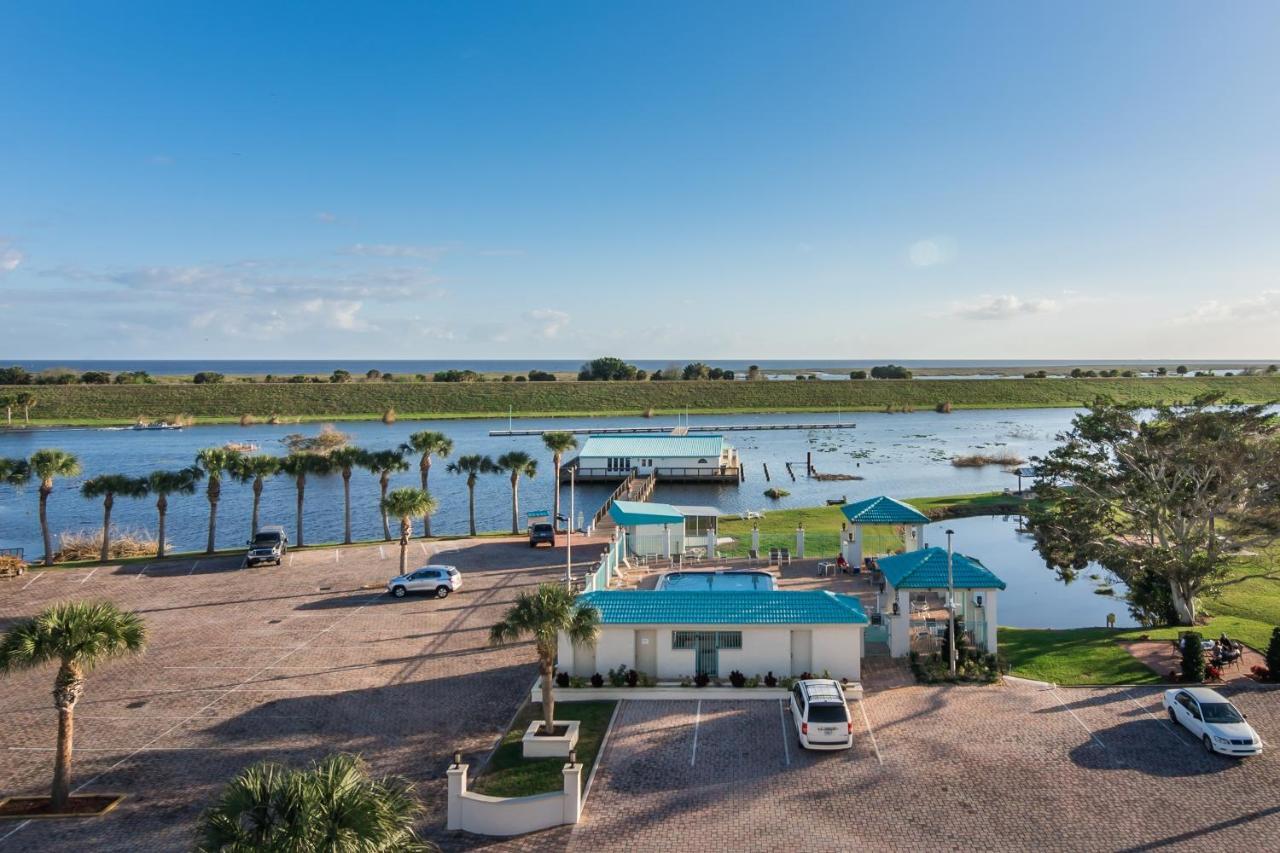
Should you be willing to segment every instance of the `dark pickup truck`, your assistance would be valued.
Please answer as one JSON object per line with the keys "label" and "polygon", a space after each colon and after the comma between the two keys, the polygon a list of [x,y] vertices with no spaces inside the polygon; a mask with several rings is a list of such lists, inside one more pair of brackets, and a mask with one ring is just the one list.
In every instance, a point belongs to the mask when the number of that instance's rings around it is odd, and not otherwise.
{"label": "dark pickup truck", "polygon": [[287,550],[287,536],[283,528],[279,526],[265,526],[260,528],[249,545],[245,560],[245,565],[251,567],[261,563],[273,563],[278,566]]}

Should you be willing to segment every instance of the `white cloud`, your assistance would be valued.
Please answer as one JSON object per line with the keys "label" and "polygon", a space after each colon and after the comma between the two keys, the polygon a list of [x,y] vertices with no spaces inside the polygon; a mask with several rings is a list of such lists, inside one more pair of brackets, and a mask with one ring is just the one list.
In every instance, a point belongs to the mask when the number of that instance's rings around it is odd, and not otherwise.
{"label": "white cloud", "polygon": [[408,258],[431,260],[436,260],[448,251],[450,247],[396,244],[371,244],[357,243],[347,248],[344,253],[354,255],[375,257]]}
{"label": "white cloud", "polygon": [[301,304],[301,311],[317,321],[324,327],[345,331],[373,331],[377,328],[358,316],[362,305],[361,301],[343,300],[313,299]]}
{"label": "white cloud", "polygon": [[1272,321],[1280,316],[1280,290],[1264,290],[1256,296],[1244,298],[1234,301],[1208,300],[1201,303],[1188,313],[1174,319],[1177,324],[1192,325],[1231,322]]}
{"label": "white cloud", "polygon": [[17,249],[10,247],[8,243],[0,240],[0,274],[11,272],[17,269],[25,259],[24,253]]}
{"label": "white cloud", "polygon": [[535,309],[525,313],[524,317],[535,324],[535,335],[545,339],[554,339],[569,323],[571,318],[568,313],[553,309]]}
{"label": "white cloud", "polygon": [[1025,299],[1011,294],[983,295],[972,301],[965,303],[957,302],[952,304],[951,315],[965,319],[982,320],[1004,319],[1012,317],[1048,313],[1058,311],[1059,305],[1055,300],[1034,298]]}

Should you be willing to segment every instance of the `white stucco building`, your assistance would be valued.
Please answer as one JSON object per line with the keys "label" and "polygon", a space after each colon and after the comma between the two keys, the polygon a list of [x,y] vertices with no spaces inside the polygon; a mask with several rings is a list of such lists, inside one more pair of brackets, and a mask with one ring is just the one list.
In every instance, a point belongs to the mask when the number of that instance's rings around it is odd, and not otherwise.
{"label": "white stucco building", "polygon": [[644,476],[655,473],[664,481],[721,481],[736,482],[741,474],[738,453],[720,434],[673,435],[666,434],[620,433],[588,436],[578,455],[565,466],[563,477],[567,478],[570,468],[578,481],[622,480],[632,473]]}

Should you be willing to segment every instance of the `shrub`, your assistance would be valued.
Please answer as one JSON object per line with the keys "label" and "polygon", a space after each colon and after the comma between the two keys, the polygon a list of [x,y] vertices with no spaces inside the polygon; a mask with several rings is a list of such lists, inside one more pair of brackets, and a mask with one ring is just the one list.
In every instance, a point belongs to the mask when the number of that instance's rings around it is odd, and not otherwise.
{"label": "shrub", "polygon": [[392,406],[385,411],[382,417],[382,422],[385,424],[392,424],[396,422],[397,418],[397,414],[395,409]]}
{"label": "shrub", "polygon": [[709,676],[705,673],[698,673],[694,679],[694,685],[700,688],[705,687],[709,684],[710,680]]}
{"label": "shrub", "polygon": [[570,684],[570,675],[566,672],[562,671],[557,674],[555,679],[557,686],[564,688],[568,688]]}
{"label": "shrub", "polygon": [[766,686],[771,688],[778,686],[778,678],[769,670],[764,677],[764,682]]}
{"label": "shrub", "polygon": [[764,496],[774,499],[780,499],[788,496],[792,493],[785,489],[777,487],[771,487],[763,492]]}
{"label": "shrub", "polygon": [[904,367],[892,364],[873,367],[870,372],[871,377],[875,379],[912,379],[912,372]]}
{"label": "shrub", "polygon": [[192,380],[196,384],[215,384],[223,382],[225,378],[224,374],[210,371],[204,371],[195,373]]}
{"label": "shrub", "polygon": [[1189,683],[1203,682],[1206,673],[1201,634],[1194,631],[1189,631],[1182,635],[1181,664],[1181,671],[1182,681]]}
{"label": "shrub", "polygon": [[607,674],[608,679],[610,686],[616,688],[624,686],[627,682],[628,671],[627,667],[623,664],[614,669],[610,669]]}
{"label": "shrub", "polygon": [[640,673],[634,669],[628,669],[626,675],[626,683],[628,687],[635,687],[638,685],[640,678]]}
{"label": "shrub", "polygon": [[736,688],[740,688],[745,687],[747,678],[738,670],[732,670],[729,676],[729,680],[732,686]]}
{"label": "shrub", "polygon": [[[59,533],[57,550],[54,556],[54,562],[63,562],[87,560],[96,560],[100,557],[102,541],[102,533],[101,529]],[[132,531],[121,531],[113,529],[109,552],[112,559],[152,556],[157,553],[157,539],[144,530]]]}
{"label": "shrub", "polygon": [[604,678],[598,672],[591,675],[590,682],[593,688],[602,688],[604,684]]}
{"label": "shrub", "polygon": [[14,574],[15,575],[23,573],[26,569],[27,565],[23,560],[16,556],[10,555],[0,555],[0,575]]}
{"label": "shrub", "polygon": [[746,680],[746,687],[751,688],[755,688],[759,686],[761,682],[761,678],[758,673]]}
{"label": "shrub", "polygon": [[867,370],[854,370],[850,372],[849,377],[852,380],[866,380],[868,376]]}
{"label": "shrub", "polygon": [[585,688],[587,685],[587,680],[580,676],[572,676],[570,679],[570,687],[577,689]]}
{"label": "shrub", "polygon": [[950,414],[952,411],[952,403],[949,401],[939,402],[935,407],[935,411],[939,413]]}
{"label": "shrub", "polygon": [[1266,665],[1273,677],[1280,677],[1280,627],[1274,627],[1269,642],[1265,657]]}

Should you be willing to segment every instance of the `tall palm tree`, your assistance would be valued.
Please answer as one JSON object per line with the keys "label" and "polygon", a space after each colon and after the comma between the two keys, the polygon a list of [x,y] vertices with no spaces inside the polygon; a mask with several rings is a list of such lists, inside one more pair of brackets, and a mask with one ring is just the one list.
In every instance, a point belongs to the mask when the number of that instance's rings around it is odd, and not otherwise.
{"label": "tall palm tree", "polygon": [[115,496],[138,499],[148,496],[150,484],[146,478],[132,477],[121,474],[102,474],[87,480],[81,487],[81,493],[85,498],[95,499],[101,497],[103,501],[103,525],[100,559],[103,563],[110,559],[110,522]]}
{"label": "tall palm tree", "polygon": [[428,516],[437,509],[437,502],[425,491],[413,488],[399,488],[391,492],[381,502],[382,511],[386,514],[400,519],[400,556],[399,560],[400,574],[404,574],[408,568],[407,553],[409,541],[412,535],[412,521],[415,516]]}
{"label": "tall palm tree", "polygon": [[16,488],[27,483],[31,477],[30,465],[26,459],[0,457],[0,485],[9,485]]}
{"label": "tall palm tree", "polygon": [[0,395],[0,407],[4,408],[6,412],[6,426],[12,426],[12,417],[13,409],[17,404],[17,399],[13,394],[7,395]]}
{"label": "tall palm tree", "polygon": [[222,447],[206,447],[197,452],[194,464],[203,471],[207,478],[206,494],[209,505],[209,516],[206,554],[213,554],[215,550],[217,508],[220,499],[222,475],[232,472],[239,453]]}
{"label": "tall palm tree", "polygon": [[519,534],[519,503],[518,494],[519,482],[521,475],[531,478],[536,477],[537,467],[537,461],[523,451],[512,451],[499,457],[496,462],[497,469],[509,473],[512,493],[512,535]]}
{"label": "tall palm tree", "polygon": [[30,409],[36,406],[38,399],[32,392],[22,391],[15,394],[15,403],[23,409],[24,423],[29,424],[29,417]]}
{"label": "tall palm tree", "polygon": [[48,566],[53,564],[52,538],[47,517],[47,500],[53,489],[55,478],[77,476],[81,470],[80,462],[73,454],[57,449],[40,449],[33,454],[29,461],[30,469],[40,481],[39,494],[39,518],[41,526],[45,553],[44,564]]}
{"label": "tall palm tree", "polygon": [[311,452],[297,452],[291,454],[281,461],[280,470],[294,479],[296,487],[296,545],[300,547],[304,545],[304,535],[303,512],[306,482],[309,475],[324,475],[332,472],[332,464],[327,456]]}
{"label": "tall palm tree", "polygon": [[54,775],[51,792],[52,810],[63,811],[70,796],[75,706],[83,694],[86,674],[98,664],[112,658],[142,651],[146,641],[146,628],[138,614],[122,612],[111,602],[70,601],[54,604],[33,618],[23,619],[12,625],[0,640],[0,672],[31,669],[54,661],[59,665],[53,692],[55,706],[58,712],[58,731]]}
{"label": "tall palm tree", "polygon": [[[397,449],[370,452],[367,456],[365,467],[379,477],[380,489],[380,503],[386,499],[389,487],[390,479],[393,474],[408,470],[409,466],[402,451]],[[381,515],[385,541],[391,540],[388,512],[383,509]]]}
{"label": "tall palm tree", "polygon": [[154,471],[149,475],[148,482],[150,491],[157,496],[156,506],[158,515],[158,535],[157,558],[162,560],[166,555],[166,523],[168,507],[168,496],[175,494],[191,495],[195,493],[197,484],[203,476],[203,470],[193,467],[183,469]]}
{"label": "tall palm tree", "polygon": [[[400,447],[406,453],[416,453],[421,454],[419,465],[421,484],[421,490],[429,493],[428,480],[433,455],[443,459],[448,457],[453,451],[453,440],[443,433],[432,431],[419,431],[410,435],[407,442]],[[431,537],[430,515],[423,515],[423,538]]]}
{"label": "tall palm tree", "polygon": [[528,636],[533,639],[540,665],[544,731],[551,732],[554,728],[554,696],[552,690],[559,633],[563,632],[573,644],[593,643],[599,632],[599,611],[591,607],[580,606],[575,597],[563,584],[547,583],[539,586],[536,591],[520,593],[501,621],[490,628],[489,640],[492,645],[501,645]]}
{"label": "tall palm tree", "polygon": [[475,488],[479,475],[497,472],[496,466],[490,456],[475,454],[459,457],[455,462],[449,463],[446,470],[450,473],[457,475],[466,475],[469,495],[469,529],[471,537],[477,534],[475,514]]}
{"label": "tall palm tree", "polygon": [[252,502],[250,540],[256,535],[259,525],[260,502],[266,479],[277,475],[280,471],[281,460],[277,457],[263,454],[238,455],[228,470],[232,477],[241,483],[252,483]]}
{"label": "tall palm tree", "polygon": [[[574,434],[566,431],[543,432],[542,438],[545,446],[553,455],[554,478],[553,483],[553,523],[558,523],[560,504],[560,477],[563,454],[578,447],[578,442]],[[572,526],[573,521],[571,518],[568,525]]]}
{"label": "tall palm tree", "polygon": [[305,770],[295,770],[267,761],[245,769],[225,787],[217,803],[200,816],[197,827],[196,853],[224,853],[228,851],[327,851],[331,853],[429,853],[439,848],[417,836],[415,825],[424,812],[411,783],[400,777],[371,778],[366,763],[356,755],[336,754],[318,761]]}
{"label": "tall palm tree", "polygon": [[366,467],[368,460],[368,452],[355,446],[343,446],[332,451],[328,457],[334,468],[340,471],[343,482],[344,510],[344,544],[352,544],[352,522],[350,488],[350,481],[354,469],[358,467]]}

